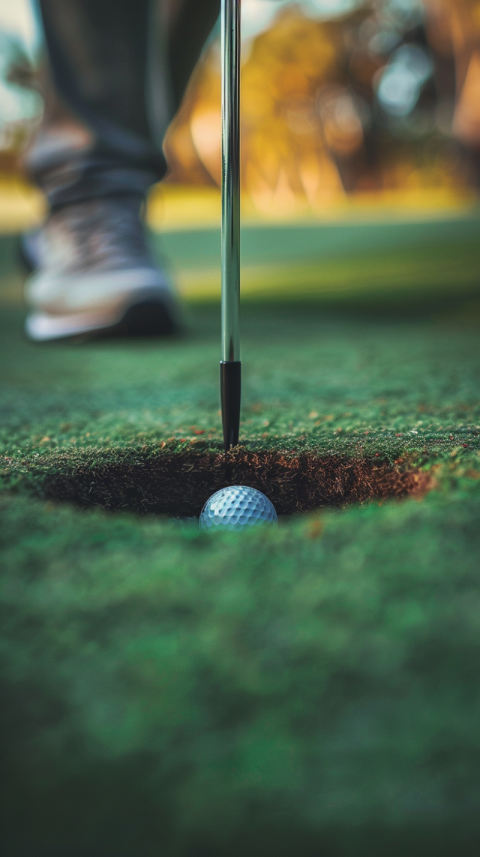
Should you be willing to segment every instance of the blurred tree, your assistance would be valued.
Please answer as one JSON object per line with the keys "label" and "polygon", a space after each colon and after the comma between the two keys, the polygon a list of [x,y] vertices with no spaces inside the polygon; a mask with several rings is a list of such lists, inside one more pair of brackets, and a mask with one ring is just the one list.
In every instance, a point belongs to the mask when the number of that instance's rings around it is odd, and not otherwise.
{"label": "blurred tree", "polygon": [[469,154],[475,173],[475,181],[480,185],[480,0],[424,0],[428,11],[427,24],[430,40],[438,52],[453,58],[455,69],[455,95],[452,124],[453,133]]}
{"label": "blurred tree", "polygon": [[[480,0],[358,0],[349,11],[335,17],[319,17],[320,2],[279,3],[257,2],[268,10],[268,28],[244,43],[242,70],[242,180],[244,196],[260,211],[281,213],[321,208],[349,192],[367,192],[385,188],[461,187],[480,183]],[[219,185],[221,172],[220,61],[218,42],[214,40],[194,76],[181,109],[168,134],[165,146],[173,182]],[[3,123],[3,141],[0,145],[0,169],[14,170],[14,153],[23,148],[36,123],[41,106],[28,60],[10,45],[0,69],[4,85],[26,95],[27,115]],[[280,9],[272,22],[272,5]]]}
{"label": "blurred tree", "polygon": [[[280,212],[320,207],[342,193],[400,187],[459,186],[468,181],[456,148],[452,144],[452,122],[458,138],[464,140],[477,124],[471,104],[480,64],[473,51],[455,109],[456,87],[455,28],[459,29],[457,5],[449,0],[427,0],[427,16],[419,0],[366,0],[349,13],[330,20],[309,15],[297,4],[284,7],[270,27],[245,46],[242,70],[242,182],[244,192],[260,210]],[[197,73],[181,110],[170,131],[166,143],[172,181],[220,184],[221,170],[220,99],[220,63],[218,43],[213,45]],[[470,16],[480,3],[463,0]]]}
{"label": "blurred tree", "polygon": [[42,101],[37,83],[35,70],[19,39],[0,32],[0,173],[4,175],[14,175],[19,169],[18,155],[26,146],[42,113]]}

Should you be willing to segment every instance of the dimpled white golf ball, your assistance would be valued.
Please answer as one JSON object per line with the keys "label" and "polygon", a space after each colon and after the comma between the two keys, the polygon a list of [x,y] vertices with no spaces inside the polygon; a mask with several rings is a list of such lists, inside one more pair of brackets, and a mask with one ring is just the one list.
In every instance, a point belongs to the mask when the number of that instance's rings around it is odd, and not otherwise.
{"label": "dimpled white golf ball", "polygon": [[220,490],[211,496],[204,506],[200,516],[200,525],[202,529],[216,530],[222,528],[237,531],[262,523],[276,523],[278,519],[274,506],[263,493],[253,488],[245,486],[232,486]]}

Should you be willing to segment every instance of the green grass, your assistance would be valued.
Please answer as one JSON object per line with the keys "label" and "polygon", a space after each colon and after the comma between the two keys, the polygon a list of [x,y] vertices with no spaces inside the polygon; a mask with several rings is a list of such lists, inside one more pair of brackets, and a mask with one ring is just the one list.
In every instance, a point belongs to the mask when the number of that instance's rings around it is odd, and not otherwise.
{"label": "green grass", "polygon": [[[309,514],[284,517],[278,529],[213,537],[188,524],[130,510],[193,512],[222,477],[218,404],[218,306],[205,300],[190,304],[191,335],[166,342],[104,342],[36,347],[24,341],[10,246],[0,244],[0,265],[8,293],[0,320],[1,390],[0,474],[2,754],[3,845],[7,855],[58,855],[232,857],[236,855],[397,855],[472,855],[480,844],[480,766],[478,665],[480,653],[480,427],[477,232],[469,225],[446,227],[424,223],[424,232],[386,230],[387,249],[375,248],[375,227],[332,235],[331,255],[320,258],[315,232],[283,232],[276,259],[274,233],[265,234],[264,299],[275,281],[298,269],[298,247],[308,262],[312,288],[302,302],[248,300],[243,311],[244,400],[241,449],[230,461],[232,476],[268,485],[286,509],[323,505]],[[197,239],[186,233],[165,239],[174,268],[187,273]],[[400,501],[386,498],[408,475],[431,488],[426,495]],[[258,267],[261,231],[246,242],[246,266]],[[387,271],[400,272],[394,302],[378,287]],[[197,282],[211,266],[205,243]],[[332,285],[342,280],[351,284],[340,300]],[[368,503],[346,503],[364,495]]]}
{"label": "green grass", "polygon": [[[357,223],[290,225],[245,227],[242,233],[242,294],[250,298],[320,299],[325,306],[375,311],[429,308],[434,301],[439,311],[461,300],[478,299],[478,272],[480,265],[480,250],[478,240],[480,216],[475,212],[469,216],[437,221],[393,221],[387,217],[380,221]],[[154,237],[154,244],[166,253],[185,293],[192,298],[218,297],[220,285],[218,258],[219,232],[211,228],[167,234],[158,238]]]}

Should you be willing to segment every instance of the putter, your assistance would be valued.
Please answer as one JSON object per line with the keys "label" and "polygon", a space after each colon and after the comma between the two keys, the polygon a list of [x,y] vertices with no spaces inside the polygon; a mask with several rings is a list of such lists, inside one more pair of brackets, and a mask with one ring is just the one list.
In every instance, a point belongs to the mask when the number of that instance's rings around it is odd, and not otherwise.
{"label": "putter", "polygon": [[220,369],[221,406],[225,452],[238,444],[239,436],[241,396],[240,330],[239,325],[240,293],[240,77],[240,53],[241,43],[240,0],[222,0],[221,15],[222,95],[222,216],[221,239],[221,333],[222,345]]}

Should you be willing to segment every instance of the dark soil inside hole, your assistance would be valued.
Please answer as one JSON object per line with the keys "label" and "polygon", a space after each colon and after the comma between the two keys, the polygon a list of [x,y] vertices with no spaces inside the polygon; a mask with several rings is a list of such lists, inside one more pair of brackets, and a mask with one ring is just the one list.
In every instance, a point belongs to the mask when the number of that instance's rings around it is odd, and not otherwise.
{"label": "dark soil inside hole", "polygon": [[398,498],[421,495],[429,489],[431,481],[429,475],[417,469],[402,469],[385,462],[329,456],[317,457],[310,454],[287,455],[276,452],[253,452],[237,448],[226,460],[223,454],[210,452],[161,455],[155,458],[136,456],[134,461],[77,462],[73,468],[53,469],[43,474],[41,494],[45,497],[58,501],[72,502],[83,507],[99,506],[112,511],[127,510],[143,514],[166,514],[172,517],[198,516],[206,500],[217,490],[231,484],[243,484],[257,488],[267,495],[280,515],[288,515],[325,506],[338,506],[375,499]]}

